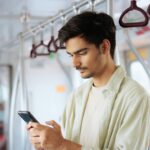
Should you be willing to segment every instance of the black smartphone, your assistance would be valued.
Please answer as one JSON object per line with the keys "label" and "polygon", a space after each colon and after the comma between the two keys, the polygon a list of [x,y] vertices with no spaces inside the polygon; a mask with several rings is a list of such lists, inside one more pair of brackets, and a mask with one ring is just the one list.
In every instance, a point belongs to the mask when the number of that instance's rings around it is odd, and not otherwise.
{"label": "black smartphone", "polygon": [[27,123],[31,122],[29,121],[34,122],[38,122],[36,118],[28,111],[18,111],[18,115]]}

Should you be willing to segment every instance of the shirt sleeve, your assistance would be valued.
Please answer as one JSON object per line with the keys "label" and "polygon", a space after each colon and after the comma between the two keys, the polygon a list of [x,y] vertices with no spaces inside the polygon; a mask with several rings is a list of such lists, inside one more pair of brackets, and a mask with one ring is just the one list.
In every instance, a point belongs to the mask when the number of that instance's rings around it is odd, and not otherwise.
{"label": "shirt sleeve", "polygon": [[87,147],[83,145],[81,150],[148,150],[148,147],[150,139],[150,98],[147,96],[141,96],[143,97],[139,97],[138,100],[133,100],[128,106],[122,123],[117,133],[115,141],[113,147],[107,147],[99,148]]}
{"label": "shirt sleeve", "polygon": [[125,116],[120,129],[118,131],[116,138],[115,145],[115,149],[126,150],[146,150],[148,149],[148,145],[150,138],[150,99],[148,96],[141,93],[141,96],[131,101],[131,102],[127,108]]}

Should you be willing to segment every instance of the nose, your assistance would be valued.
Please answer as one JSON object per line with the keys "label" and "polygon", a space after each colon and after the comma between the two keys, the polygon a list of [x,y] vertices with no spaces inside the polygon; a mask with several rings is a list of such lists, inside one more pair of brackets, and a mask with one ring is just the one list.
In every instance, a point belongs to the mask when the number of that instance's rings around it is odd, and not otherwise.
{"label": "nose", "polygon": [[72,55],[72,61],[73,67],[79,67],[81,65],[80,58],[78,56],[74,55],[73,57]]}

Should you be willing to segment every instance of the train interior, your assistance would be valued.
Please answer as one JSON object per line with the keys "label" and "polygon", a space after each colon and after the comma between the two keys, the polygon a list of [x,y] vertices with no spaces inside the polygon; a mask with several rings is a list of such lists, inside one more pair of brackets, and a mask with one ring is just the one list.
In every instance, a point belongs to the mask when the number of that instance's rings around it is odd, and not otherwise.
{"label": "train interior", "polygon": [[[41,0],[7,0],[3,1],[1,0],[0,3],[0,55],[0,150],[29,150],[33,149],[27,137],[27,133],[25,129],[25,122],[23,122],[17,114],[18,110],[30,110],[42,124],[49,120],[54,119],[59,123],[61,114],[72,90],[78,87],[81,83],[86,82],[80,76],[78,72],[73,69],[70,57],[66,53],[65,46],[61,45],[57,39],[58,31],[69,18],[83,11],[90,11],[105,12],[111,15],[115,22],[117,29],[115,61],[118,65],[122,65],[127,71],[127,74],[138,82],[150,93],[150,20],[149,22],[150,14],[150,0],[136,0],[138,6],[145,12],[146,16],[138,10],[132,10],[122,18],[124,24],[128,23],[132,25],[127,27],[121,25],[119,20],[123,12],[130,7],[133,0],[128,0],[124,1],[120,0]],[[145,25],[136,25],[140,22],[147,22]]]}

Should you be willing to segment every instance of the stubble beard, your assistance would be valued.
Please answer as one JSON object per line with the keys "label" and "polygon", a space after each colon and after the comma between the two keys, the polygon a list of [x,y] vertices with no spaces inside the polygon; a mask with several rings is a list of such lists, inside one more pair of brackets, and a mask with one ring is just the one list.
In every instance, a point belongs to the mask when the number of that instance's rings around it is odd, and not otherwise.
{"label": "stubble beard", "polygon": [[88,73],[90,74],[86,74],[82,76],[82,75],[80,76],[84,79],[87,79],[93,77],[94,75],[94,73]]}

